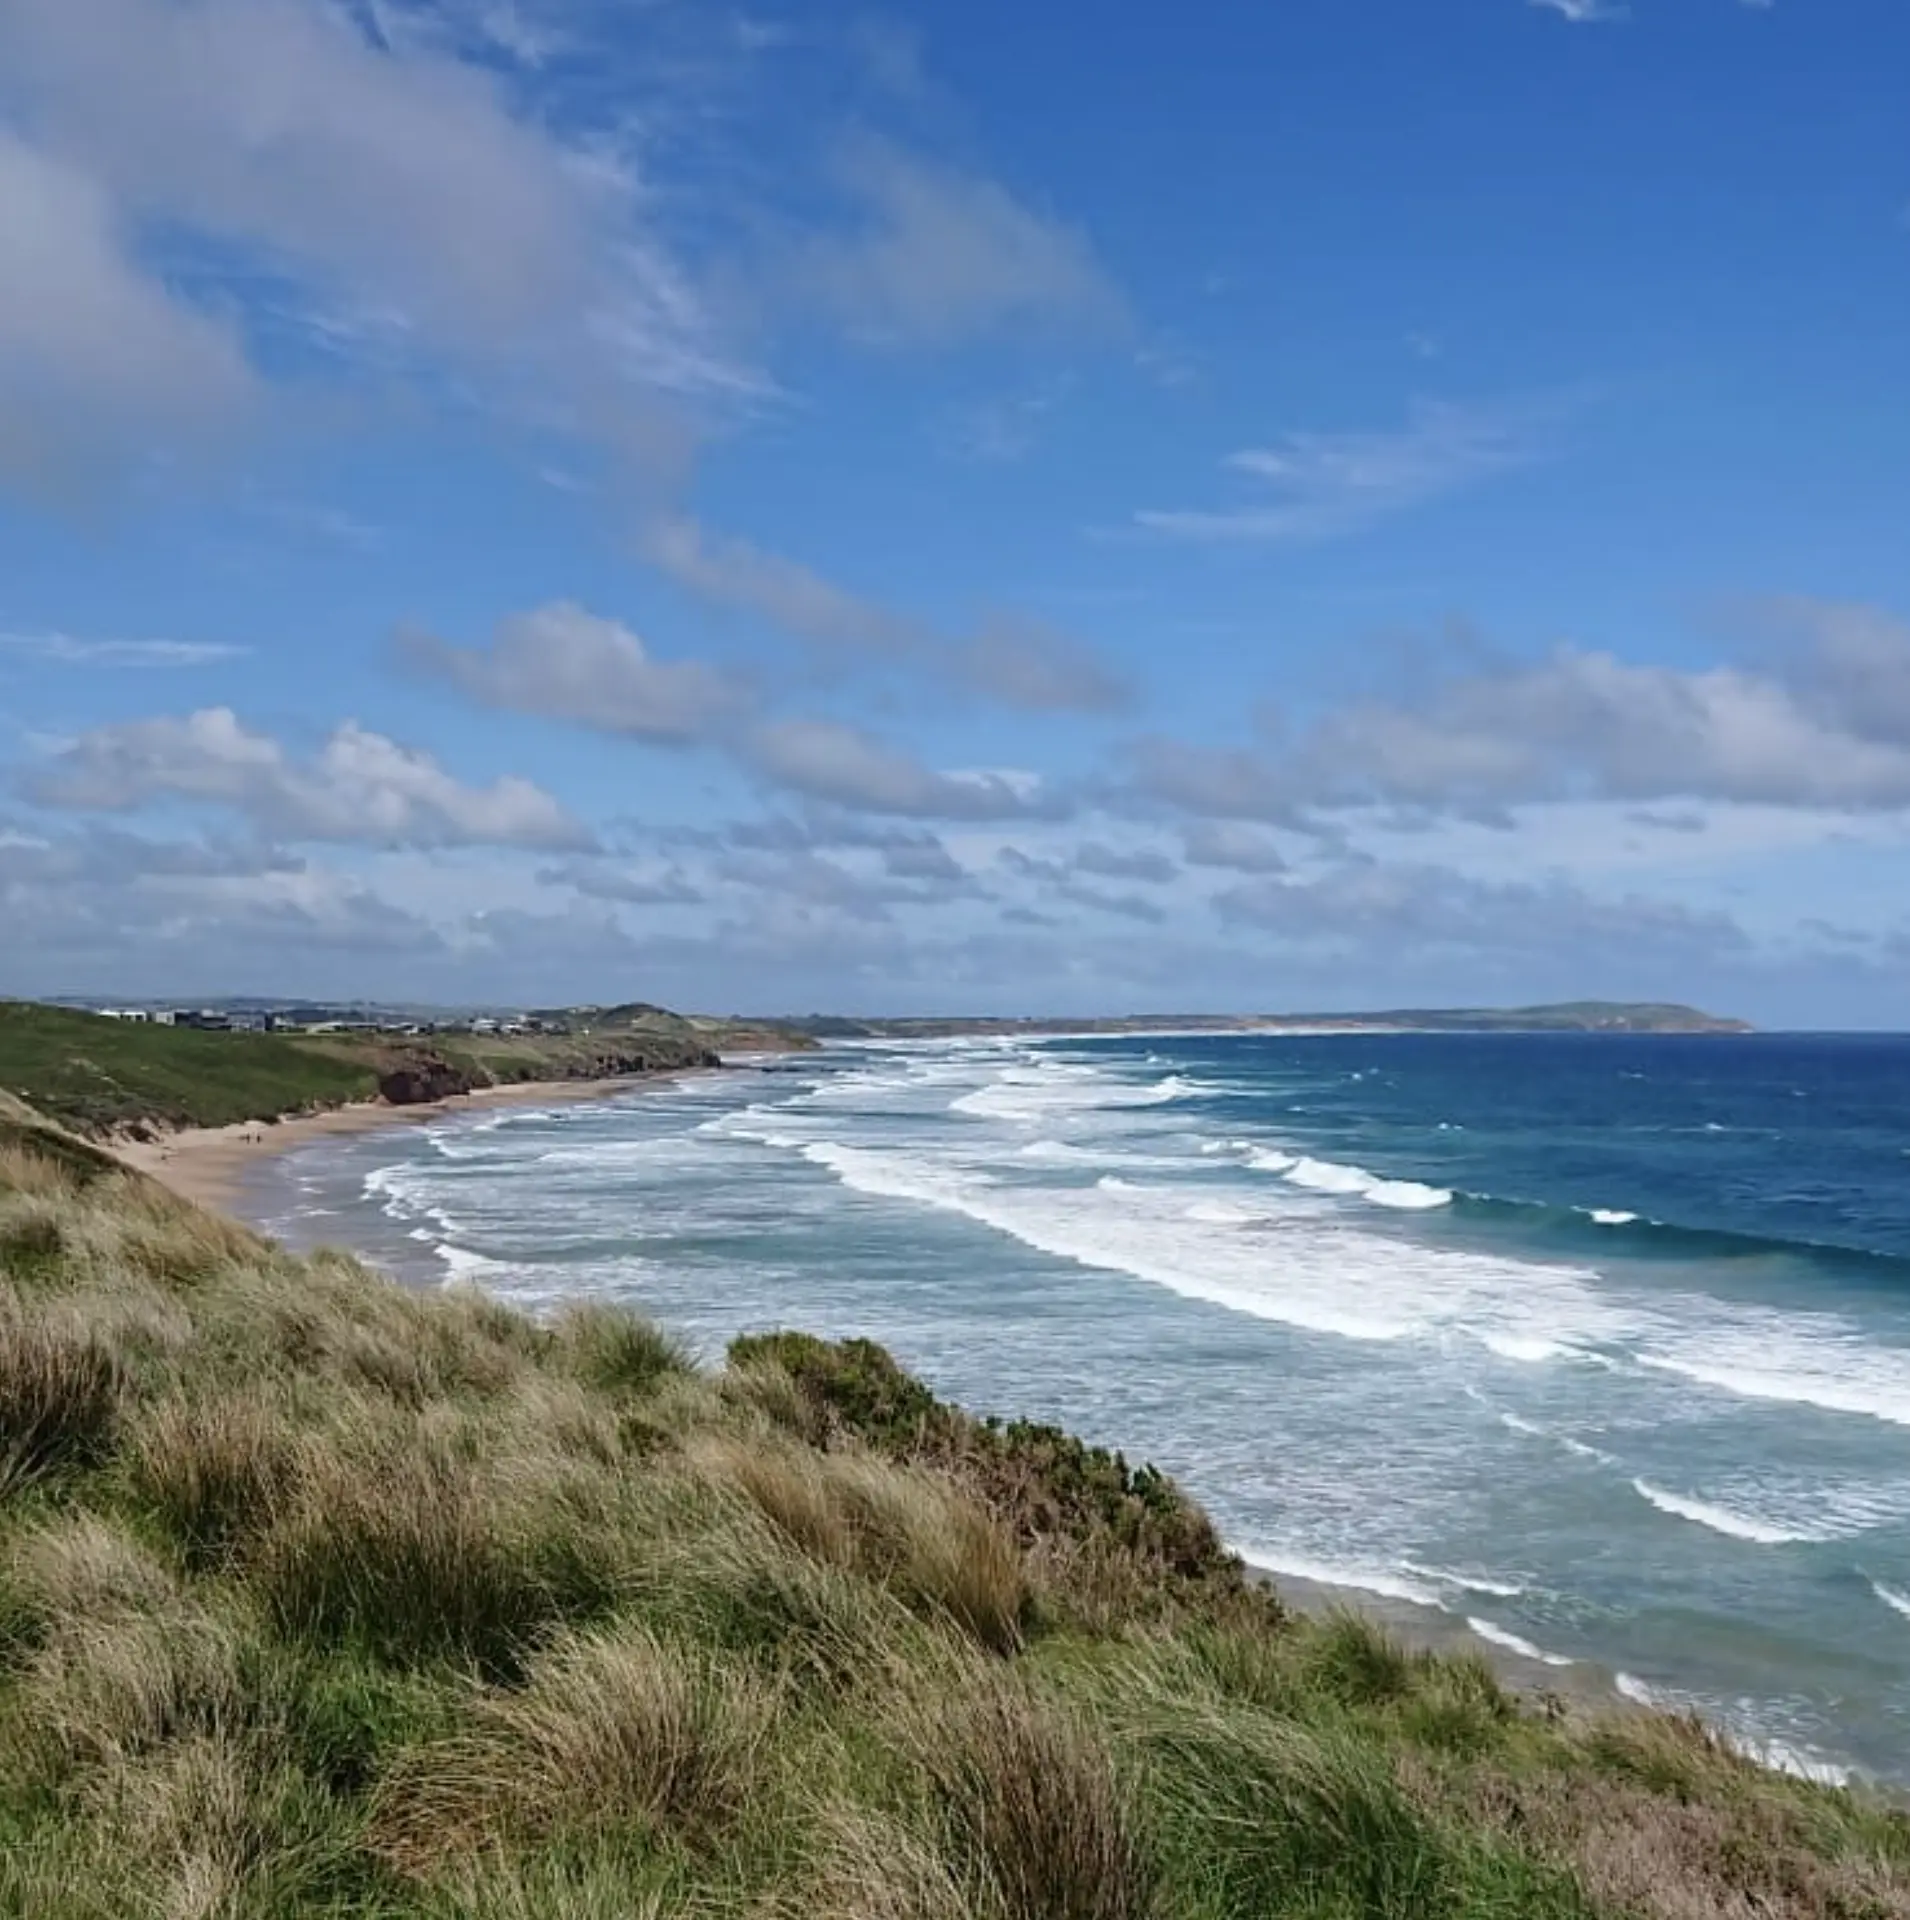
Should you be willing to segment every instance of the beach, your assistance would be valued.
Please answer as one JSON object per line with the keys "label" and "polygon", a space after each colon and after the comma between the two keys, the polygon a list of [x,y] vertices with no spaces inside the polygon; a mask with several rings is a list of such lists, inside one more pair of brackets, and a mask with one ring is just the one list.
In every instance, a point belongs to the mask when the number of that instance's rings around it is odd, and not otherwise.
{"label": "beach", "polygon": [[187,1200],[218,1211],[243,1215],[242,1193],[248,1177],[279,1156],[314,1142],[418,1124],[456,1114],[522,1105],[545,1105],[600,1100],[637,1087],[680,1078],[682,1069],[657,1073],[587,1081],[535,1081],[485,1088],[439,1100],[400,1106],[372,1100],[271,1121],[246,1121],[220,1127],[178,1129],[148,1140],[117,1142],[111,1150],[127,1165],[156,1179]]}

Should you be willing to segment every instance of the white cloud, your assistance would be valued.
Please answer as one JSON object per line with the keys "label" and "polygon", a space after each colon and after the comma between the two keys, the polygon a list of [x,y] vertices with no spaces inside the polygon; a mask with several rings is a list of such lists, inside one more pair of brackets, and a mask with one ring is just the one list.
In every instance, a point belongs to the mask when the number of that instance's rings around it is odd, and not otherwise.
{"label": "white cloud", "polygon": [[1123,319],[1123,302],[1082,231],[1026,205],[995,180],[915,155],[886,141],[869,138],[849,143],[838,160],[838,181],[860,212],[859,224],[850,232],[814,236],[798,248],[791,270],[797,286],[862,339],[879,345],[939,347],[993,331],[1007,324],[1033,322],[1113,327]]}
{"label": "white cloud", "polygon": [[1544,657],[1446,677],[1409,702],[1364,701],[1328,711],[1286,743],[1267,749],[1215,748],[1168,740],[1143,740],[1128,749],[1136,783],[1145,795],[1212,819],[1297,823],[1337,809],[1401,806],[1503,818],[1507,808],[1530,802],[1604,799],[1640,803],[1701,799],[1853,813],[1910,807],[1910,626],[1870,608],[1785,601],[1761,616],[1784,643],[1764,662],[1688,669],[1628,662],[1608,653],[1563,645]]}
{"label": "white cloud", "polygon": [[1536,460],[1542,452],[1535,421],[1530,416],[1424,401],[1414,406],[1405,427],[1396,431],[1288,432],[1270,445],[1236,452],[1226,464],[1262,485],[1262,496],[1239,506],[1217,509],[1142,510],[1135,515],[1137,524],[1152,532],[1188,539],[1303,543],[1349,534],[1389,516]]}
{"label": "white cloud", "polygon": [[28,784],[33,797],[48,805],[87,811],[129,811],[167,798],[232,807],[259,829],[295,839],[423,847],[486,844],[579,849],[592,838],[547,792],[521,777],[506,776],[484,786],[466,786],[427,755],[346,721],[309,760],[297,760],[277,738],[248,729],[229,708],[208,708],[182,718],[163,717],[106,726],[82,735],[54,757]]}
{"label": "white cloud", "polygon": [[787,720],[764,726],[751,737],[746,750],[750,764],[770,781],[804,795],[855,810],[906,817],[960,820],[995,820],[1044,813],[1054,810],[1030,776],[994,771],[936,771],[848,725],[829,721]]}
{"label": "white cloud", "polygon": [[[104,456],[142,457],[159,446],[194,447],[240,427],[256,403],[256,383],[235,334],[225,322],[186,303],[136,262],[112,197],[90,175],[56,156],[29,147],[0,123],[0,425],[0,480],[35,494],[59,494],[81,488]],[[4,17],[0,14],[0,67],[5,61]]]}
{"label": "white cloud", "polygon": [[566,601],[501,620],[490,649],[462,650],[426,634],[402,634],[400,650],[413,665],[442,676],[485,704],[509,711],[571,721],[599,731],[668,744],[703,739],[746,702],[742,687],[701,661],[658,661],[631,629]]}
{"label": "white cloud", "polygon": [[[751,390],[754,377],[722,350],[720,329],[658,228],[640,182],[616,159],[568,146],[506,94],[494,68],[434,36],[395,35],[387,46],[322,0],[87,0],[83,6],[0,6],[0,99],[17,131],[0,137],[0,249],[9,293],[0,310],[0,452],[16,468],[43,446],[68,405],[92,428],[96,456],[127,455],[241,412],[261,384],[230,325],[216,317],[221,271],[284,285],[283,304],[349,360],[374,344],[402,365],[454,365],[500,405],[601,437],[634,434],[659,390],[678,395]],[[508,37],[510,9],[488,15]]]}

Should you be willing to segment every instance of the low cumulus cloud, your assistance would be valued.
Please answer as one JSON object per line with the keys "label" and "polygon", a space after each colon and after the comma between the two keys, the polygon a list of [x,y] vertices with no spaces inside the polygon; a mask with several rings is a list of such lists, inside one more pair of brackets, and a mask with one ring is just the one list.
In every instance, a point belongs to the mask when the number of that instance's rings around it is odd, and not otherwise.
{"label": "low cumulus cloud", "polygon": [[1311,877],[1271,877],[1241,884],[1218,895],[1214,905],[1221,918],[1299,944],[1336,944],[1368,955],[1446,950],[1497,956],[1543,955],[1603,965],[1614,955],[1712,959],[1744,953],[1751,944],[1744,930],[1728,915],[1643,897],[1600,898],[1559,877],[1526,882],[1491,882],[1438,866],[1349,860]]}
{"label": "low cumulus cloud", "polygon": [[748,763],[773,784],[849,809],[911,818],[974,821],[1052,816],[1059,804],[1033,777],[993,770],[945,771],[933,769],[857,728],[835,721],[792,719],[767,724],[754,732],[744,749]]}
{"label": "low cumulus cloud", "polygon": [[1145,797],[1213,819],[1307,825],[1336,809],[1395,806],[1503,820],[1507,808],[1542,801],[1605,800],[1642,804],[1715,800],[1851,813],[1910,807],[1910,626],[1874,609],[1793,601],[1765,609],[1758,624],[1771,638],[1758,661],[1694,669],[1633,663],[1606,652],[1563,646],[1537,661],[1510,662],[1445,678],[1407,704],[1372,699],[1328,711],[1295,737],[1266,748],[1217,748],[1157,738],[1129,748],[1132,784]]}
{"label": "low cumulus cloud", "polygon": [[436,951],[442,938],[428,922],[382,897],[357,877],[330,871],[269,845],[161,837],[93,826],[49,829],[21,823],[0,828],[0,909],[9,933],[7,989],[17,991],[257,991],[265,981],[291,992],[306,990],[328,966],[350,981],[368,959],[383,964]]}
{"label": "low cumulus cloud", "polygon": [[301,759],[275,737],[247,728],[233,711],[223,707],[102,727],[83,734],[29,776],[26,791],[41,804],[70,810],[124,812],[171,799],[232,808],[262,832],[297,840],[353,842],[382,846],[447,847],[484,844],[549,849],[587,847],[593,836],[548,793],[523,777],[506,776],[485,785],[463,784],[426,754],[348,721],[336,729],[313,756]]}
{"label": "low cumulus cloud", "polygon": [[1276,874],[1286,871],[1289,863],[1278,844],[1269,836],[1255,828],[1233,819],[1199,819],[1189,822],[1182,831],[1183,852],[1188,866],[1256,874]]}
{"label": "low cumulus cloud", "polygon": [[400,634],[400,654],[413,668],[442,677],[479,702],[498,709],[567,721],[599,731],[662,744],[679,744],[704,739],[749,703],[746,686],[703,662],[658,660],[632,629],[566,601],[501,620],[489,648],[463,650],[425,633]]}

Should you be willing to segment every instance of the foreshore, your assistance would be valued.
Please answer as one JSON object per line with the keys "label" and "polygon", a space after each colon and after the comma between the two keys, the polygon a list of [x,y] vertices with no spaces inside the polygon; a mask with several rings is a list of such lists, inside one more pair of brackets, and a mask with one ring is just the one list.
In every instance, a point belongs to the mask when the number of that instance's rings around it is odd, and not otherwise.
{"label": "foreshore", "polygon": [[161,1182],[183,1198],[216,1211],[240,1213],[245,1180],[263,1164],[314,1141],[421,1123],[450,1115],[492,1108],[598,1100],[683,1077],[687,1069],[595,1080],[531,1081],[487,1088],[407,1106],[372,1100],[273,1121],[248,1121],[215,1128],[189,1128],[168,1132],[149,1140],[116,1143],[112,1150],[123,1162]]}

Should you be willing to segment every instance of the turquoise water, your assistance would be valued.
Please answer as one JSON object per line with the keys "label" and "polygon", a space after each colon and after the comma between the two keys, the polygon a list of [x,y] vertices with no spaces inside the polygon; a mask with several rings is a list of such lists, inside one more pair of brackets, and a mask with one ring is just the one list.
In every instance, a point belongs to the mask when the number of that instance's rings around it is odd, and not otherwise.
{"label": "turquoise water", "polygon": [[1782,1765],[1910,1778],[1910,1041],[1800,1038],[1555,1038],[1379,1035],[956,1043],[851,1049],[587,1105],[508,1110],[316,1145],[279,1163],[261,1215],[294,1241],[345,1240],[416,1280],[472,1279],[535,1308],[580,1295],[639,1304],[713,1353],[736,1331],[782,1324],[880,1339],[943,1390],[979,1408],[1047,1416],[1166,1466],[1204,1501],[1238,1549],[1262,1566],[1439,1610],[1525,1657],[1607,1673],[1630,1695],[1693,1708]]}

